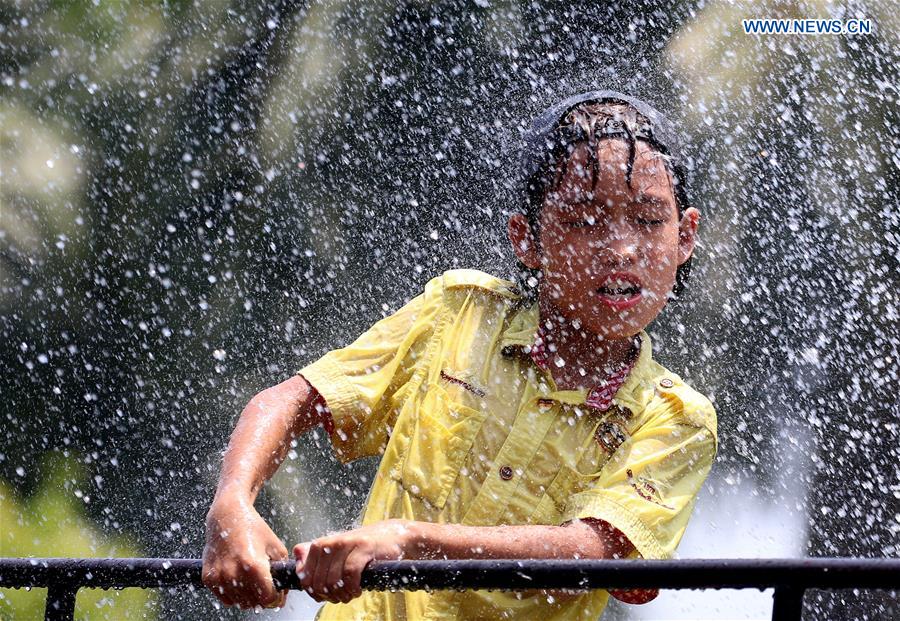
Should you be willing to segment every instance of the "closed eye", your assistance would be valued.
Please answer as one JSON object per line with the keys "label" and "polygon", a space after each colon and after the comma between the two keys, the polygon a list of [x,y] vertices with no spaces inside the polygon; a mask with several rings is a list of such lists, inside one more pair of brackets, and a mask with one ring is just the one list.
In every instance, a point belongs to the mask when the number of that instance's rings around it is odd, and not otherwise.
{"label": "closed eye", "polygon": [[647,226],[658,226],[665,223],[667,221],[664,219],[653,219],[637,218],[637,222],[642,225]]}
{"label": "closed eye", "polygon": [[565,221],[564,223],[567,227],[572,228],[581,228],[585,227],[592,226],[597,222],[595,218],[591,217],[587,217],[589,218],[575,220]]}

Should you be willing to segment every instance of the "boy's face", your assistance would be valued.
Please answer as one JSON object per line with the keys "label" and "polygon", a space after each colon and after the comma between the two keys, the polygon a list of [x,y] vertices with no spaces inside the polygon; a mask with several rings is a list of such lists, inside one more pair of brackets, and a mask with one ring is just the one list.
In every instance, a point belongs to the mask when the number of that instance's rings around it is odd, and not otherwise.
{"label": "boy's face", "polygon": [[630,337],[646,327],[662,310],[674,285],[677,267],[690,258],[700,213],[691,207],[679,218],[670,178],[657,154],[643,141],[637,140],[631,188],[624,181],[629,145],[621,139],[605,139],[598,142],[597,151],[599,167],[595,185],[591,187],[587,145],[580,145],[571,156],[566,173],[555,189],[546,194],[540,216],[539,241],[535,239],[526,217],[518,213],[509,220],[509,235],[518,256],[525,266],[542,269],[541,298],[547,298],[570,321],[577,321],[585,329],[609,339]]}

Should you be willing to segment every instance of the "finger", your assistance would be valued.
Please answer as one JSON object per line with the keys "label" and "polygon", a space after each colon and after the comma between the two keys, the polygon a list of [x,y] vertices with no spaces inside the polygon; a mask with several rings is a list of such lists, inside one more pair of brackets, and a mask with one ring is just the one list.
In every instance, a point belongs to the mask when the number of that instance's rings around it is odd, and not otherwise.
{"label": "finger", "polygon": [[289,592],[288,590],[279,591],[279,597],[276,604],[271,607],[284,608],[286,604]]}
{"label": "finger", "polygon": [[213,583],[213,579],[218,572],[216,570],[212,564],[205,562],[202,567],[201,575],[203,584],[209,589]]}
{"label": "finger", "polygon": [[266,546],[266,550],[269,561],[267,583],[271,585],[271,596],[268,602],[264,603],[266,608],[282,607],[287,595],[287,590],[277,590],[271,571],[271,562],[283,560],[288,557],[288,553],[287,549],[281,541],[276,541]]}
{"label": "finger", "polygon": [[270,576],[264,584],[262,588],[258,589],[259,593],[259,597],[257,603],[266,608],[271,608],[277,606],[279,601],[281,601],[283,591],[276,589],[273,579]]}
{"label": "finger", "polygon": [[294,546],[293,549],[294,558],[297,560],[295,568],[295,571],[300,581],[303,587],[302,581],[305,576],[305,567],[307,562],[310,544],[308,541]]}
{"label": "finger", "polygon": [[234,605],[232,598],[227,595],[225,591],[224,587],[218,584],[206,585],[215,597],[223,606],[230,607]]}
{"label": "finger", "polygon": [[324,601],[319,593],[314,590],[313,583],[318,566],[321,561],[321,548],[314,542],[310,542],[307,552],[301,579],[301,585],[315,602],[320,602]]}
{"label": "finger", "polygon": [[300,582],[301,587],[306,593],[312,597],[313,595],[312,589],[303,583],[308,579],[309,575],[307,568],[301,561],[297,561],[295,568],[295,572],[297,575]]}
{"label": "finger", "polygon": [[212,590],[216,597],[226,606],[234,606],[239,605],[240,595],[237,587],[239,571],[232,563],[224,563],[219,568],[214,578],[214,582]]}
{"label": "finger", "polygon": [[356,547],[355,544],[341,546],[335,553],[334,557],[331,562],[325,581],[327,586],[331,592],[331,601],[342,602],[349,601],[346,589],[347,574],[346,561],[349,556]]}
{"label": "finger", "polygon": [[233,601],[231,599],[224,595],[218,595],[217,598],[220,603],[224,606],[227,607],[231,607],[235,605]]}
{"label": "finger", "polygon": [[289,557],[288,551],[285,545],[279,540],[267,546],[267,553],[270,559],[275,560],[283,560]]}
{"label": "finger", "polygon": [[286,602],[290,590],[284,589],[286,590],[277,590],[275,593],[275,597],[266,606],[266,608],[283,608]]}
{"label": "finger", "polygon": [[209,590],[215,594],[216,593],[217,581],[218,576],[217,573],[209,572],[210,573],[204,572],[202,575],[202,582],[205,587]]}
{"label": "finger", "polygon": [[299,581],[302,573],[304,573],[304,564],[300,561],[299,560],[295,562],[295,573],[297,576]]}
{"label": "finger", "polygon": [[229,578],[225,583],[225,593],[232,601],[243,609],[266,605],[278,596],[272,580],[269,560],[265,559],[258,559],[246,560],[227,574]]}
{"label": "finger", "polygon": [[659,593],[659,589],[632,589],[630,590],[610,590],[610,594],[617,599],[623,602],[631,604],[641,604],[646,603],[656,598]]}
{"label": "finger", "polygon": [[246,601],[251,606],[261,605],[262,606],[268,606],[279,597],[278,592],[275,587],[271,572],[270,559],[267,557],[256,562],[248,568],[243,578],[247,595]]}
{"label": "finger", "polygon": [[299,575],[301,586],[305,589],[311,588],[317,565],[320,554],[320,549],[311,542],[306,547],[303,560],[301,561],[303,566]]}
{"label": "finger", "polygon": [[361,580],[361,575],[365,568],[372,559],[358,548],[346,559],[345,564],[344,580],[345,584],[344,589],[351,599],[358,597],[362,595]]}
{"label": "finger", "polygon": [[339,550],[333,541],[329,540],[320,544],[320,554],[314,577],[312,583],[313,590],[320,594],[326,600],[331,599],[328,597],[334,585],[328,583],[327,580],[335,556]]}
{"label": "finger", "polygon": [[232,574],[223,573],[216,591],[218,598],[229,606],[241,607],[241,602],[243,598],[240,588],[238,579],[232,576]]}
{"label": "finger", "polygon": [[280,595],[281,596],[279,602],[278,607],[282,608],[285,606],[290,590],[288,589],[283,589],[285,590],[279,591]]}
{"label": "finger", "polygon": [[202,581],[205,587],[218,597],[222,594],[221,583],[222,585],[222,568],[217,564],[208,561],[204,563],[202,573]]}
{"label": "finger", "polygon": [[248,565],[243,565],[242,568],[238,569],[230,575],[225,584],[225,595],[231,599],[233,605],[238,607],[242,610],[252,606],[254,602],[259,596],[255,592],[256,590],[250,582],[247,570]]}

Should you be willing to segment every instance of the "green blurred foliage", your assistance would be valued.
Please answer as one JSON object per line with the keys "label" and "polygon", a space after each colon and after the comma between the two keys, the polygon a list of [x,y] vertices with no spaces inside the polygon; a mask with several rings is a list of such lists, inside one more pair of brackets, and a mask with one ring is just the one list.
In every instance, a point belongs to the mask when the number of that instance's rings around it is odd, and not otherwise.
{"label": "green blurred foliage", "polygon": [[[91,498],[86,494],[86,469],[73,457],[54,452],[46,455],[39,468],[41,475],[39,486],[33,495],[21,498],[9,483],[0,479],[0,557],[85,557],[108,558],[142,556],[134,541],[119,535],[110,537],[98,529],[96,523],[89,519],[84,508]],[[156,591],[136,589],[115,590],[81,589],[77,597],[75,618],[79,621],[119,621],[123,619],[157,619]],[[0,589],[0,618],[19,621],[43,619],[46,589]]]}

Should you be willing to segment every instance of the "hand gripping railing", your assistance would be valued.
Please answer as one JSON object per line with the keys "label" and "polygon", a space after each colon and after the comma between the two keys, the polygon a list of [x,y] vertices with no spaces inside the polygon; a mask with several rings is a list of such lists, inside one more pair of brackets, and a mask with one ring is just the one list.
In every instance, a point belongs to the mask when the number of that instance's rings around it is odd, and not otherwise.
{"label": "hand gripping railing", "polygon": [[[538,589],[620,589],[643,588],[680,589],[774,589],[773,621],[800,621],[803,596],[806,589],[900,589],[900,559],[808,558],[804,559],[650,560],[494,560],[372,561],[362,574],[362,587],[367,590],[478,589],[511,590]],[[172,587],[182,585],[201,586],[202,561],[196,559],[118,559],[0,558],[0,588],[38,587],[48,589],[44,621],[67,621],[73,619],[76,594],[79,588]],[[273,578],[278,589],[300,589],[292,561],[272,563]]]}

